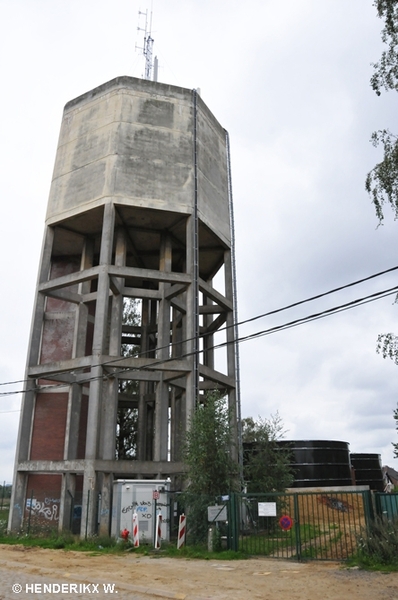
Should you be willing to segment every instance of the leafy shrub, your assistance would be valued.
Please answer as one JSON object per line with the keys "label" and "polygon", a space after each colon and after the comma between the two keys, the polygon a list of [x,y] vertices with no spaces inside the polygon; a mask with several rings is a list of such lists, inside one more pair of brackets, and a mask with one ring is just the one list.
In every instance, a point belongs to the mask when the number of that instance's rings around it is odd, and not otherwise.
{"label": "leafy shrub", "polygon": [[237,463],[232,457],[233,437],[231,427],[231,416],[226,399],[220,396],[219,392],[207,393],[198,405],[192,417],[189,429],[184,440],[183,459],[188,469],[186,475],[186,488],[180,497],[180,501],[188,516],[188,524],[187,537],[192,544],[202,544],[207,542],[208,529],[209,525],[207,518],[207,507],[215,504],[221,496],[237,489],[238,473]]}
{"label": "leafy shrub", "polygon": [[0,519],[0,536],[2,536],[6,535],[7,531],[7,520],[4,519]]}
{"label": "leafy shrub", "polygon": [[398,519],[389,520],[376,518],[367,530],[363,531],[358,540],[358,560],[364,566],[373,566],[378,565],[394,567],[398,567]]}

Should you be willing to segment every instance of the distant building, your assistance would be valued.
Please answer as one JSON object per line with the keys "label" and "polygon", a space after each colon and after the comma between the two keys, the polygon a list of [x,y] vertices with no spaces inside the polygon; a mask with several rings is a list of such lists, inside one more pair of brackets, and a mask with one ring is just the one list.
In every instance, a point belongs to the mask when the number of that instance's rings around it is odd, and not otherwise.
{"label": "distant building", "polygon": [[390,484],[391,483],[393,487],[398,486],[398,472],[392,468],[388,466],[383,466],[382,469],[384,476],[386,485]]}

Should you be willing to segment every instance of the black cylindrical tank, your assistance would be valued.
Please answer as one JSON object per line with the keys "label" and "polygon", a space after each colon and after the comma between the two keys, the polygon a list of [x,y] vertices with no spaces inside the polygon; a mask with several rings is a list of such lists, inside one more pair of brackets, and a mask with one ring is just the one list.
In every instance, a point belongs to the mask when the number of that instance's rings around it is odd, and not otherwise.
{"label": "black cylindrical tank", "polygon": [[349,443],[341,441],[314,440],[286,441],[284,440],[277,443],[284,447],[290,447],[292,452],[292,459],[291,466],[295,475],[295,479],[292,487],[317,487],[350,486],[352,483],[349,448]]}
{"label": "black cylindrical tank", "polygon": [[351,453],[351,463],[355,472],[355,480],[357,485],[369,485],[371,490],[380,491],[384,491],[384,485],[381,461],[381,458],[379,454],[371,454],[365,453],[361,454],[355,453]]}

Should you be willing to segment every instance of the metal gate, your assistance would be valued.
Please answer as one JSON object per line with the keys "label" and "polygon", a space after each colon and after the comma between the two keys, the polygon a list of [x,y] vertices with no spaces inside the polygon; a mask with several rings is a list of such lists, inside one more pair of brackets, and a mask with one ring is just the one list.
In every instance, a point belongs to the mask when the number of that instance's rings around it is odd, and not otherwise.
{"label": "metal gate", "polygon": [[258,494],[231,494],[229,505],[230,539],[230,547],[235,550],[241,550],[250,554],[259,554],[277,558],[284,558],[330,560],[346,560],[355,554],[357,539],[372,517],[372,508],[370,491],[332,492],[318,492]]}

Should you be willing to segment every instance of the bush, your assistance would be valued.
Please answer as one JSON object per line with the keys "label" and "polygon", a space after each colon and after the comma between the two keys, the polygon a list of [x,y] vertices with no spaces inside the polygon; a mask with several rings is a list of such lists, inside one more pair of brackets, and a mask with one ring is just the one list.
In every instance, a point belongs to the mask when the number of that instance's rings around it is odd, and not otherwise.
{"label": "bush", "polygon": [[358,540],[358,560],[361,565],[366,566],[386,566],[398,568],[398,519],[388,520],[377,517],[367,530],[364,530]]}
{"label": "bush", "polygon": [[6,535],[7,531],[7,521],[4,519],[0,519],[0,536],[2,536]]}
{"label": "bush", "polygon": [[197,407],[191,420],[190,427],[184,440],[183,459],[187,467],[186,479],[187,483],[185,491],[181,495],[179,501],[183,505],[188,517],[187,536],[191,544],[200,544],[207,543],[208,528],[207,507],[219,503],[220,497],[237,489],[238,475],[238,464],[232,457],[233,439],[233,433],[231,429],[231,417],[226,399],[215,392],[206,394]]}

